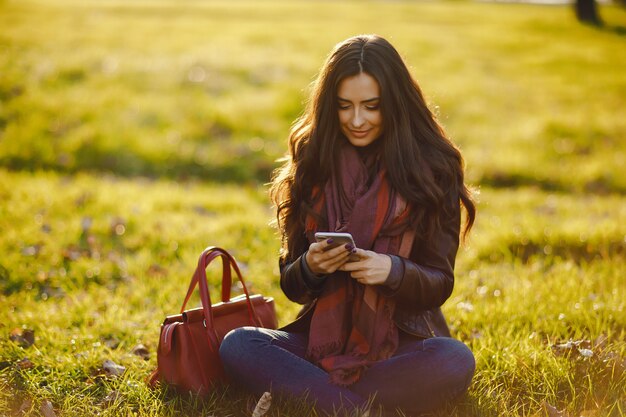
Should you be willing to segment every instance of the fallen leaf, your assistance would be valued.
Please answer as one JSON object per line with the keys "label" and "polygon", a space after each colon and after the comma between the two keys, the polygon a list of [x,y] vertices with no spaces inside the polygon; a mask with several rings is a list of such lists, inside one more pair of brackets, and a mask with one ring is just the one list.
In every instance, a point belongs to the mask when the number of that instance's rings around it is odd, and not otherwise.
{"label": "fallen leaf", "polygon": [[36,245],[31,245],[23,248],[21,253],[25,256],[36,256],[40,253],[43,246],[42,244],[34,244]]}
{"label": "fallen leaf", "polygon": [[269,410],[271,406],[271,402],[272,400],[270,392],[264,392],[264,393],[259,400],[252,414],[252,417],[264,417]]}
{"label": "fallen leaf", "polygon": [[569,340],[569,341],[551,346],[553,353],[557,356],[568,357],[572,355],[573,353],[577,353],[581,356],[586,357],[592,357],[594,353],[591,349],[591,341],[587,340],[581,340],[575,341]]}
{"label": "fallen leaf", "polygon": [[14,342],[18,344],[22,347],[25,348],[29,347],[33,345],[35,340],[34,334],[34,330],[28,329],[21,329],[17,328],[10,332],[9,339]]}
{"label": "fallen leaf", "polygon": [[34,363],[27,358],[24,358],[18,362],[17,361],[17,365],[18,369],[22,370],[26,369],[30,369],[34,367]]}
{"label": "fallen leaf", "polygon": [[40,408],[41,414],[45,417],[56,417],[56,415],[54,411],[54,409],[50,401],[46,400],[44,400],[41,405]]}
{"label": "fallen leaf", "polygon": [[564,411],[560,411],[555,407],[545,401],[542,404],[545,414],[548,417],[567,417]]}
{"label": "fallen leaf", "polygon": [[107,376],[120,376],[125,372],[126,368],[123,366],[116,364],[114,361],[110,360],[105,360],[103,364],[103,368]]}
{"label": "fallen leaf", "polygon": [[138,344],[132,349],[132,353],[135,355],[139,356],[145,360],[149,360],[150,356],[149,350],[142,344]]}

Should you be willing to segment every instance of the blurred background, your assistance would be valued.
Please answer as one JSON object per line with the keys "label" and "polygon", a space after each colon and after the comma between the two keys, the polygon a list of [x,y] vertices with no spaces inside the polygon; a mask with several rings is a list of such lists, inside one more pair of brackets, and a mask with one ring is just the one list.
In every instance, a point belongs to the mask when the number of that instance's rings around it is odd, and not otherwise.
{"label": "blurred background", "polygon": [[626,192],[624,143],[625,119],[620,116],[626,95],[624,46],[626,37],[624,8],[607,4],[600,7],[596,24],[578,24],[573,4],[540,5],[456,1],[446,2],[185,1],[93,2],[38,1],[16,2],[2,2],[0,76],[0,166],[13,170],[37,170],[111,172],[117,175],[178,178],[195,177],[207,180],[265,183],[284,150],[290,123],[300,114],[309,84],[334,44],[358,33],[376,33],[389,38],[403,55],[452,138],[463,148],[471,182],[499,186],[534,184],[551,189]]}

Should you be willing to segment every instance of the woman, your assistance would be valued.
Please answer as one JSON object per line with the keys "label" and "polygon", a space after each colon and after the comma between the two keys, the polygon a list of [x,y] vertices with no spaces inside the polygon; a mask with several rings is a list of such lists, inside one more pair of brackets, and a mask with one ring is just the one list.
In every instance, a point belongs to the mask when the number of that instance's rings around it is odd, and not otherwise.
{"label": "woman", "polygon": [[[220,352],[226,371],[234,381],[259,394],[266,390],[298,396],[309,395],[323,411],[364,408],[370,399],[388,409],[400,407],[411,413],[434,409],[467,391],[475,368],[474,356],[464,344],[451,338],[440,307],[452,293],[454,278],[453,268],[459,243],[461,203],[467,211],[466,234],[474,222],[475,207],[464,181],[462,156],[441,129],[399,54],[389,42],[376,35],[351,37],[336,46],[320,72],[306,111],[294,125],[290,135],[288,159],[272,181],[271,196],[277,208],[277,217],[283,245],[280,260],[281,288],[290,300],[305,305],[296,321],[279,330],[238,328],[225,337]],[[350,244],[334,247],[332,239],[316,243],[315,232],[351,232],[357,247]]]}

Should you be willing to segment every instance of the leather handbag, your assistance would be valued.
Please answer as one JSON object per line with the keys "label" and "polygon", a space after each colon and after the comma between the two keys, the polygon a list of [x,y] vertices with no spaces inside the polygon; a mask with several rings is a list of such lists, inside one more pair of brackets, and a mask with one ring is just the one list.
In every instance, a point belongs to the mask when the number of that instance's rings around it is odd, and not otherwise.
{"label": "leather handbag", "polygon": [[[157,354],[157,368],[152,374],[149,380],[149,385],[154,386],[159,380],[182,393],[191,391],[206,396],[215,383],[227,381],[218,353],[220,344],[224,337],[230,330],[244,326],[252,326],[276,329],[277,323],[273,299],[259,294],[249,295],[247,288],[239,268],[233,256],[223,249],[216,247],[208,247],[200,255],[197,266],[179,314],[167,316],[162,324]],[[212,305],[206,274],[206,267],[219,256],[222,260],[221,302]],[[231,299],[232,271],[234,270],[241,284],[244,294]],[[187,304],[195,289],[198,285],[202,307],[186,310]]]}

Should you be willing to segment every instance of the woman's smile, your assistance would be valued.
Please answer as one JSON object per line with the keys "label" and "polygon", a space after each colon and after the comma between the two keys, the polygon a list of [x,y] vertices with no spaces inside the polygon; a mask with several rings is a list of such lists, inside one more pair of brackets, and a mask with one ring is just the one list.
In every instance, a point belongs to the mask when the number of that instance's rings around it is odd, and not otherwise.
{"label": "woman's smile", "polygon": [[366,137],[371,130],[371,129],[360,131],[350,129],[350,131],[351,135],[357,138],[362,138]]}

